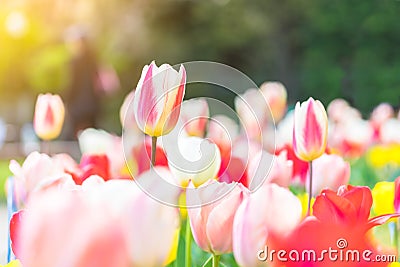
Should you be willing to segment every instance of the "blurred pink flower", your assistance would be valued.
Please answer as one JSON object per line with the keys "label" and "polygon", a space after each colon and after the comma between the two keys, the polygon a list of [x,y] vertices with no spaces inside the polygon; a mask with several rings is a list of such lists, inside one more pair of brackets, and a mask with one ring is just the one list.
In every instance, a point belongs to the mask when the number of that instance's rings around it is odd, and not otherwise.
{"label": "blurred pink flower", "polygon": [[400,120],[394,118],[386,120],[381,126],[380,131],[380,139],[382,143],[387,144],[400,144]]}
{"label": "blurred pink flower", "polygon": [[35,107],[34,119],[33,123],[35,132],[37,136],[44,140],[51,140],[56,138],[60,135],[64,122],[65,110],[63,102],[59,95],[45,94],[40,94],[37,99]]}
{"label": "blurred pink flower", "polygon": [[27,157],[21,166],[17,161],[13,160],[10,161],[9,168],[13,175],[14,175],[15,181],[17,199],[21,204],[28,200],[30,194],[35,191],[43,189],[47,189],[51,186],[61,186],[65,184],[69,185],[74,184],[71,175],[65,173],[65,166],[63,166],[46,154],[42,154],[38,152],[33,152],[27,156]]}
{"label": "blurred pink flower", "polygon": [[192,99],[182,102],[181,118],[183,122],[184,127],[188,135],[193,136],[204,137],[208,120],[209,114],[209,109],[208,104],[206,100],[202,98],[198,98],[196,99]]}
{"label": "blurred pink flower", "polygon": [[321,156],[325,151],[327,143],[328,123],[327,115],[324,107],[321,102],[310,97],[308,100],[300,105],[300,101],[296,103],[294,118],[293,141],[293,147],[297,157],[304,161],[311,161]]}
{"label": "blurred pink flower", "polygon": [[284,151],[277,156],[274,156],[266,151],[262,151],[262,152],[250,158],[248,169],[248,176],[250,180],[260,181],[258,184],[261,184],[261,181],[264,183],[275,183],[283,187],[288,187],[290,183],[292,178],[293,166],[293,162],[287,159],[287,152]]}
{"label": "blurred pink flower", "polygon": [[134,110],[133,105],[135,95],[135,91],[131,91],[125,98],[120,108],[119,114],[121,125],[123,126],[124,130],[131,132],[140,132],[140,131],[136,122]]}
{"label": "blurred pink flower", "polygon": [[374,127],[378,127],[378,128],[387,120],[393,117],[394,117],[394,110],[392,106],[388,103],[382,103],[375,107],[371,114],[370,119],[371,122]]}
{"label": "blurred pink flower", "polygon": [[[206,194],[200,192],[201,189],[193,189],[193,187],[188,191],[186,196],[188,204],[196,202],[199,204],[203,204],[201,207],[188,209],[188,216],[194,239],[199,247],[205,251],[218,255],[232,252],[232,234],[233,220],[237,209],[245,196],[244,187],[237,185],[227,195],[213,203],[209,204],[207,202]],[[214,182],[218,190],[223,191],[231,186],[225,183]],[[208,183],[206,186],[210,186]]]}
{"label": "blurred pink flower", "polygon": [[41,194],[36,194],[29,203],[17,229],[13,234],[13,238],[18,256],[24,266],[39,267],[65,266],[70,267],[91,266],[102,267],[117,266],[121,267],[138,266],[158,267],[164,264],[171,251],[176,232],[179,226],[179,219],[177,209],[162,204],[152,199],[139,189],[133,181],[121,180],[113,180],[105,183],[95,182],[96,186],[88,186],[85,190],[61,191],[51,190]]}
{"label": "blurred pink flower", "polygon": [[159,67],[157,67],[154,61],[150,65],[146,65],[143,69],[141,77],[137,85],[133,102],[133,107],[136,120],[139,128],[145,133],[151,136],[159,136],[167,134],[173,130],[178,120],[180,112],[180,106],[182,102],[185,91],[186,73],[184,66],[182,64],[178,73],[169,64],[164,64]]}
{"label": "blurred pink flower", "polygon": [[336,98],[330,102],[327,108],[327,112],[329,119],[336,123],[342,121],[340,120],[346,119],[344,115],[345,115],[345,110],[350,107],[347,101],[345,100],[340,98]]}
{"label": "blurred pink flower", "polygon": [[[350,164],[342,159],[344,158],[334,154],[324,154],[313,162],[313,173],[312,196],[317,196],[324,189],[330,189],[336,191],[340,186],[345,185],[349,182],[350,176]],[[307,185],[309,182],[309,175],[307,175]]]}
{"label": "blurred pink flower", "polygon": [[257,252],[268,244],[270,238],[277,236],[283,238],[291,233],[296,227],[300,223],[302,211],[301,203],[297,197],[287,189],[281,187],[275,184],[265,184],[243,201],[237,211],[234,219],[233,236],[233,252],[236,260],[240,266],[259,266],[260,262],[257,258]]}
{"label": "blurred pink flower", "polygon": [[262,134],[262,130],[264,126],[268,120],[268,115],[270,112],[268,108],[266,100],[262,94],[261,90],[252,88],[245,91],[245,93],[236,97],[235,100],[235,108],[241,121],[241,125],[243,125],[244,129],[244,133],[249,139],[260,140]]}
{"label": "blurred pink flower", "polygon": [[287,104],[287,94],[285,86],[282,83],[278,82],[264,82],[260,87],[261,90],[271,110],[272,115],[275,122],[276,123],[280,121],[282,119],[286,112]]}

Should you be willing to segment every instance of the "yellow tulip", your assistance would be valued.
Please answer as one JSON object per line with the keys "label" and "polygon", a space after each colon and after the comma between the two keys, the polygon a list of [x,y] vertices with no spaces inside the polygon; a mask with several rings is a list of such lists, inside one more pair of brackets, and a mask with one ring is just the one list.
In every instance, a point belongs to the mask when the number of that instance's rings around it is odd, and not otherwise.
{"label": "yellow tulip", "polygon": [[394,193],[395,187],[394,182],[388,182],[384,181],[382,182],[378,182],[372,190],[373,202],[373,211],[377,216],[385,214],[394,213]]}

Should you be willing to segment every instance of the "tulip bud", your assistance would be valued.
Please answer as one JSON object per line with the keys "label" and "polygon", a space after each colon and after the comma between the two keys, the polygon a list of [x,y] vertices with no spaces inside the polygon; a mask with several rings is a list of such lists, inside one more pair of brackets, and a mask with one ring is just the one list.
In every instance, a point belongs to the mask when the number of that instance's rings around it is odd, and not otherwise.
{"label": "tulip bud", "polygon": [[327,114],[323,105],[320,101],[310,98],[301,104],[297,102],[295,110],[293,137],[293,147],[297,157],[304,161],[311,161],[319,157],[324,153],[327,144],[328,124]]}
{"label": "tulip bud", "polygon": [[180,112],[180,106],[184,97],[186,78],[186,71],[182,64],[178,73],[169,64],[164,64],[159,67],[157,67],[154,61],[149,66],[147,64],[143,69],[141,77],[136,88],[133,104],[136,121],[140,129],[146,134],[156,137],[168,134],[176,126]]}
{"label": "tulip bud", "polygon": [[287,106],[287,94],[286,89],[282,83],[278,82],[266,82],[262,84],[260,88],[262,92],[268,103],[272,113],[273,119],[277,122],[281,120],[285,114]]}
{"label": "tulip bud", "polygon": [[63,102],[59,95],[45,94],[40,94],[37,99],[35,108],[34,119],[34,129],[38,137],[44,140],[51,140],[56,138],[60,135],[62,128],[64,120],[65,114],[65,110]]}

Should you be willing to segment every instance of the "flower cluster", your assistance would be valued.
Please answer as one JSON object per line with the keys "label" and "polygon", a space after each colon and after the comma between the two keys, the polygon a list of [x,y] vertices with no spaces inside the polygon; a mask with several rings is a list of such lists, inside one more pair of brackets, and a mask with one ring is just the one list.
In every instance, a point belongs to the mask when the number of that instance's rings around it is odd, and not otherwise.
{"label": "flower cluster", "polygon": [[[326,110],[321,102],[312,98],[296,104],[294,110],[288,111],[286,89],[280,82],[266,82],[257,89],[250,89],[235,99],[235,106],[240,125],[232,118],[219,114],[212,116],[206,98],[183,101],[186,88],[187,74],[183,65],[177,70],[167,64],[158,66],[153,62],[144,68],[136,88],[126,96],[120,110],[123,137],[96,129],[87,129],[80,133],[78,142],[83,156],[78,162],[67,154],[31,153],[22,164],[12,159],[9,166],[13,175],[6,184],[10,216],[10,253],[19,261],[12,261],[9,266],[48,267],[61,266],[70,267],[93,266],[99,267],[160,266],[207,266],[211,265],[240,266],[386,266],[391,262],[361,260],[336,263],[327,257],[321,260],[306,259],[298,260],[277,258],[268,262],[260,260],[260,251],[267,247],[276,251],[302,251],[311,249],[319,253],[337,244],[337,240],[346,240],[349,250],[370,251],[372,255],[389,254],[397,255],[397,226],[390,233],[390,242],[384,242],[373,228],[388,222],[395,225],[400,212],[400,178],[394,181],[393,173],[399,170],[400,120],[390,105],[382,104],[375,109],[368,120],[363,119],[359,112],[342,99],[333,100]],[[64,108],[60,97],[48,94],[39,96],[36,106],[34,124],[37,135],[47,142],[59,136],[64,118]],[[356,164],[363,157],[376,174],[390,174],[374,184],[373,190],[359,182],[368,182],[368,176],[351,185]]]}

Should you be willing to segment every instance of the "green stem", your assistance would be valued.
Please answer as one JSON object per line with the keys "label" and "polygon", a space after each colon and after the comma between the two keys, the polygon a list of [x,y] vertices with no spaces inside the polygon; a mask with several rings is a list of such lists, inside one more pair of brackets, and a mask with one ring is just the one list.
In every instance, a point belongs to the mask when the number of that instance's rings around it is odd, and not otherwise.
{"label": "green stem", "polygon": [[213,259],[213,255],[211,255],[202,266],[203,267],[207,266],[209,262]]}
{"label": "green stem", "polygon": [[157,137],[155,136],[153,136],[152,139],[151,156],[151,166],[153,167],[155,166],[156,158],[156,151],[157,141]]}
{"label": "green stem", "polygon": [[188,217],[187,216],[186,222],[187,220],[186,225],[185,246],[185,266],[187,267],[191,267],[191,243],[192,237],[191,232],[190,221]]}
{"label": "green stem", "polygon": [[307,216],[311,215],[310,214],[311,207],[312,193],[312,175],[313,177],[312,170],[313,172],[312,167],[312,161],[310,161],[309,164],[309,190],[308,199]]}
{"label": "green stem", "polygon": [[212,263],[212,267],[218,267],[219,265],[220,257],[222,256],[213,254]]}

